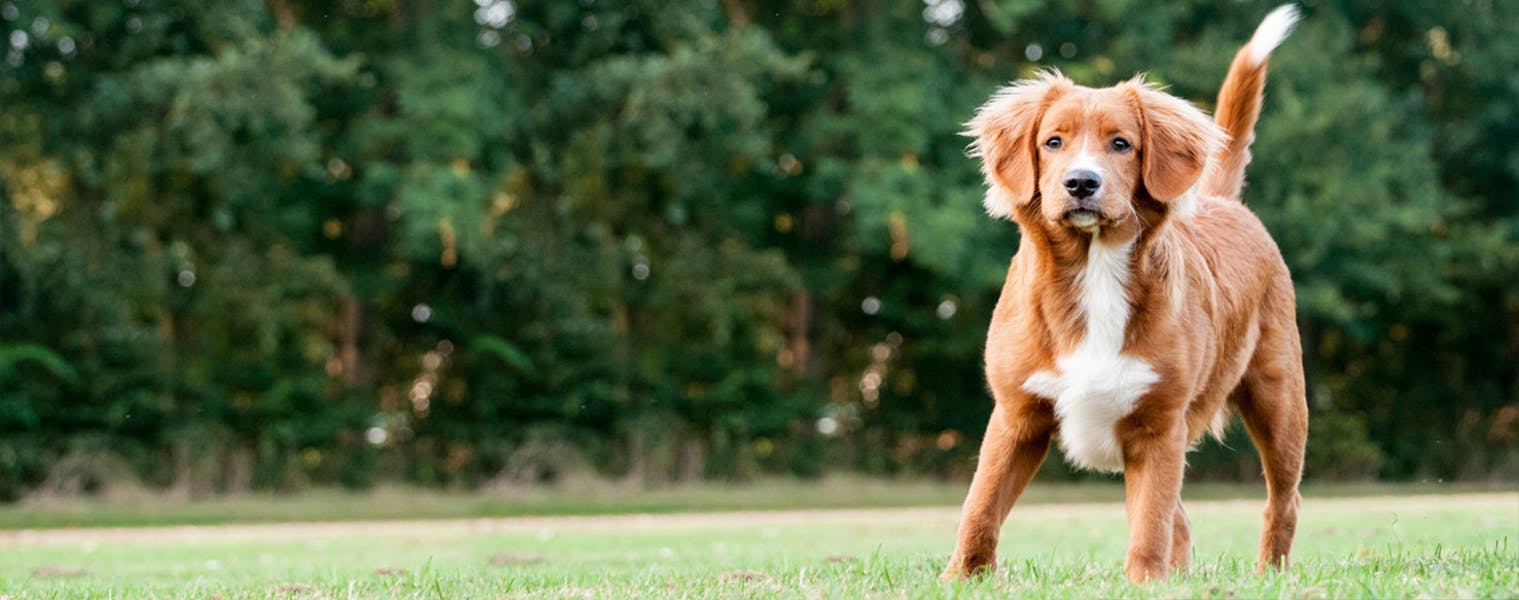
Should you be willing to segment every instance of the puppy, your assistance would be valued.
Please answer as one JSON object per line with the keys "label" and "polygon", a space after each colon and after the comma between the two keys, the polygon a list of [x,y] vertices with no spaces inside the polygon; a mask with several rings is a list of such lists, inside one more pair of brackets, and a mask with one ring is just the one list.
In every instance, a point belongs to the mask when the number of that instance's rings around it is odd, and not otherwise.
{"label": "puppy", "polygon": [[1067,460],[1082,468],[1124,473],[1129,535],[1125,572],[1134,583],[1163,577],[1190,561],[1189,526],[1180,498],[1186,454],[1207,432],[1219,437],[1232,409],[1238,411],[1261,456],[1268,495],[1257,569],[1286,568],[1296,526],[1307,423],[1307,410],[1292,281],[1277,246],[1239,197],[1262,99],[1267,59],[1298,19],[1294,6],[1274,9],[1234,59],[1218,97],[1216,118],[1143,82],[1141,76],[1108,88],[1086,88],[1053,71],[1003,88],[969,122],[973,154],[981,159],[989,188],[984,204],[990,214],[1015,220],[1022,235],[991,323],[986,348],[986,372],[995,403],[945,579],[964,577],[993,569],[1001,525],[1056,438]]}

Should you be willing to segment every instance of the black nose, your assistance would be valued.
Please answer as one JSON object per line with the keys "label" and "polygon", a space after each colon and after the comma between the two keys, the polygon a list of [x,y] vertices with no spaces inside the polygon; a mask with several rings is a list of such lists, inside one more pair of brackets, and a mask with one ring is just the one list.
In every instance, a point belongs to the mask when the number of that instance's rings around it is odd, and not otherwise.
{"label": "black nose", "polygon": [[1064,186],[1073,197],[1080,198],[1085,198],[1094,194],[1101,185],[1101,180],[1095,172],[1083,169],[1068,172],[1064,181]]}

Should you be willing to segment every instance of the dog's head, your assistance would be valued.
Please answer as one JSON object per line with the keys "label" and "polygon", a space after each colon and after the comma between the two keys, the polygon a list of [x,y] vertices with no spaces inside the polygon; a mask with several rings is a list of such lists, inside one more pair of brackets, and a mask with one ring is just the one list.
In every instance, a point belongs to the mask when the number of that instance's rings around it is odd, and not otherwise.
{"label": "dog's head", "polygon": [[1159,91],[1137,78],[1106,88],[1095,89],[1077,85],[1058,73],[1048,72],[1001,89],[968,124],[973,154],[980,156],[989,187],[985,203],[990,214],[1069,235],[1088,234],[1101,230],[1137,231],[1191,201],[1189,192],[1226,136],[1202,111],[1185,101]]}

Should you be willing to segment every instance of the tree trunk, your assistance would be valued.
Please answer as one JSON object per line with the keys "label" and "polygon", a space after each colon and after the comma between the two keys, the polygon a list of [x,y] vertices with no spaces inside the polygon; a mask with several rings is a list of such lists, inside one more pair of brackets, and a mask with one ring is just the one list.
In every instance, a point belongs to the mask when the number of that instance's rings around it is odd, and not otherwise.
{"label": "tree trunk", "polygon": [[227,456],[224,484],[224,492],[229,495],[242,495],[248,493],[251,489],[253,453],[247,444],[234,443]]}
{"label": "tree trunk", "polygon": [[807,376],[814,372],[809,332],[813,314],[813,300],[810,292],[804,289],[793,293],[788,319],[789,337],[788,349],[790,353],[789,368],[798,375]]}
{"label": "tree trunk", "polygon": [[190,498],[193,485],[193,469],[191,459],[190,443],[186,440],[182,439],[175,442],[173,447],[174,479],[168,490],[170,498],[182,502]]}
{"label": "tree trunk", "polygon": [[342,299],[339,350],[339,356],[342,367],[341,377],[343,382],[350,386],[356,385],[362,381],[362,361],[358,346],[358,341],[362,325],[362,309],[357,298],[349,296]]}
{"label": "tree trunk", "polygon": [[706,442],[699,436],[694,436],[683,441],[679,459],[679,469],[678,480],[683,483],[699,482],[703,477],[705,472]]}

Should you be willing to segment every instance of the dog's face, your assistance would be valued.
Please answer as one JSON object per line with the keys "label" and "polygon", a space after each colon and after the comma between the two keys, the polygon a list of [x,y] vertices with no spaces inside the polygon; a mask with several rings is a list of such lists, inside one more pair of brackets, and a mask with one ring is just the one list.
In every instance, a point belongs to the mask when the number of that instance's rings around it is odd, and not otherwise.
{"label": "dog's face", "polygon": [[1073,234],[1112,229],[1135,231],[1164,217],[1171,204],[1180,201],[1201,176],[1208,159],[1225,137],[1219,128],[1197,108],[1134,79],[1109,88],[1096,89],[1078,86],[1058,74],[1048,74],[1004,88],[980,109],[969,125],[975,152],[980,155],[990,188],[985,205],[991,214]]}
{"label": "dog's face", "polygon": [[1041,199],[1040,212],[1047,221],[1088,232],[1101,227],[1111,227],[1135,216],[1134,197],[1140,180],[1139,141],[1143,133],[1137,110],[1126,100],[1124,91],[1109,88],[1101,90],[1077,89],[1054,100],[1033,132],[1038,192]]}

